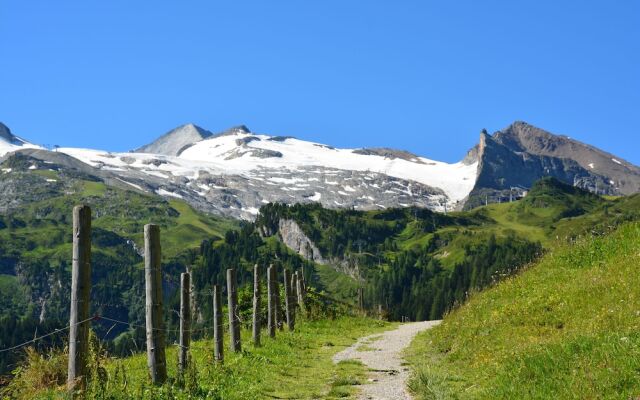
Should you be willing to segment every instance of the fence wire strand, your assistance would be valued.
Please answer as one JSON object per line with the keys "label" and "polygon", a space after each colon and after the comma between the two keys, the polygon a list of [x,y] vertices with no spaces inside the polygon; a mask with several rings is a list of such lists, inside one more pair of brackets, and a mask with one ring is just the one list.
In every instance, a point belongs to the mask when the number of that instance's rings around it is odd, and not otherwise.
{"label": "fence wire strand", "polygon": [[[67,331],[71,328],[71,325],[66,326],[66,327],[58,329],[25,342],[5,349],[0,349],[0,353],[3,353],[11,351],[20,349],[24,347],[37,342],[45,338]],[[76,326],[81,324],[95,319],[97,317],[93,316],[91,317],[72,325]]]}

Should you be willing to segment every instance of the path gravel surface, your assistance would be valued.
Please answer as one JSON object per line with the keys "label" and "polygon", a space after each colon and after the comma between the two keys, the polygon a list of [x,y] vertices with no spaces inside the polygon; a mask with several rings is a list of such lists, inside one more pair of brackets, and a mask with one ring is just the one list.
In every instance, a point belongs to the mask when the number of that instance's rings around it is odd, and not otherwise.
{"label": "path gravel surface", "polygon": [[358,399],[392,400],[403,400],[412,398],[406,387],[407,380],[409,376],[409,368],[403,365],[402,352],[411,342],[415,335],[440,323],[442,321],[425,321],[421,322],[407,323],[400,325],[397,329],[378,334],[372,335],[359,339],[357,343],[337,354],[333,358],[334,363],[349,359],[359,360],[370,369],[368,384],[363,385]]}

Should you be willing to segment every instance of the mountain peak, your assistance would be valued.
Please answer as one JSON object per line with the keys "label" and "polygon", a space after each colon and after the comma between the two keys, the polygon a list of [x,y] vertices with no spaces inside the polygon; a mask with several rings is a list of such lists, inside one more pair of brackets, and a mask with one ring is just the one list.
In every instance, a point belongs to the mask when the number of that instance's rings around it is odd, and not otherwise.
{"label": "mountain peak", "polygon": [[493,139],[514,151],[522,152],[525,151],[542,152],[553,151],[553,149],[558,143],[566,138],[554,135],[542,129],[536,127],[524,121],[516,121],[504,129],[493,134]]}
{"label": "mountain peak", "polygon": [[1,122],[0,123],[0,140],[12,145],[21,146],[28,143],[28,142],[16,136],[11,132],[10,128]]}
{"label": "mountain peak", "polygon": [[176,156],[180,154],[183,150],[197,142],[213,136],[213,133],[198,126],[192,123],[187,123],[176,128],[166,133],[154,141],[135,150],[135,152],[159,154],[165,155]]}
{"label": "mountain peak", "polygon": [[249,128],[245,125],[238,125],[227,129],[215,135],[216,136],[224,136],[233,135],[244,134],[248,134],[252,133]]}
{"label": "mountain peak", "polygon": [[5,141],[11,144],[16,144],[18,143],[14,143],[19,140],[13,135],[11,131],[6,125],[1,122],[0,123],[0,139]]}

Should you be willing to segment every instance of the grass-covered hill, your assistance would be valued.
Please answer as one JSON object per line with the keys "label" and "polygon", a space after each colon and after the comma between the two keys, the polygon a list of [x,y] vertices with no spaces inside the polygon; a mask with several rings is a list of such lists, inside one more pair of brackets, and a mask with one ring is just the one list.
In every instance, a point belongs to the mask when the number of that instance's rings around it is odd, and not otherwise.
{"label": "grass-covered hill", "polygon": [[[72,207],[83,203],[91,206],[93,215],[92,228],[93,253],[92,258],[92,313],[107,313],[115,318],[127,319],[144,308],[143,300],[144,288],[142,258],[139,250],[143,248],[143,227],[147,222],[161,225],[163,257],[167,264],[177,264],[190,252],[197,251],[203,238],[223,237],[228,230],[237,228],[237,222],[199,213],[180,200],[165,201],[161,197],[109,186],[92,176],[78,173],[54,164],[47,164],[17,155],[6,160],[0,167],[0,318],[0,347],[5,348],[32,338],[38,333],[50,331],[68,324],[72,231]],[[3,353],[0,357],[0,374],[14,367],[17,359],[15,355]],[[167,274],[168,283],[177,282],[177,271],[185,269],[176,267],[176,274]],[[109,334],[115,337],[122,329],[114,329]]]}
{"label": "grass-covered hill", "polygon": [[416,371],[411,386],[418,399],[472,399],[481,398],[504,399],[594,399],[599,398],[623,399],[638,398],[640,391],[640,223],[626,223],[613,233],[599,236],[587,236],[553,249],[539,263],[485,291],[472,296],[468,303],[446,316],[442,325],[419,336],[408,353]]}

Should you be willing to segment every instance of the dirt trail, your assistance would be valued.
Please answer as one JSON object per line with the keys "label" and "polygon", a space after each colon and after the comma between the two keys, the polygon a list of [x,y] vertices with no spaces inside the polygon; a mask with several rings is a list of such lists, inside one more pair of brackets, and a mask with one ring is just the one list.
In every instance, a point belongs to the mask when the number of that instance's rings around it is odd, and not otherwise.
{"label": "dirt trail", "polygon": [[333,357],[333,361],[337,363],[343,360],[352,359],[359,360],[370,369],[369,383],[362,386],[358,399],[395,400],[412,399],[406,387],[406,383],[409,376],[409,371],[407,367],[403,366],[402,351],[409,345],[416,334],[437,325],[441,321],[422,321],[424,322],[407,323],[400,325],[397,329],[359,339],[357,343],[337,354]]}

